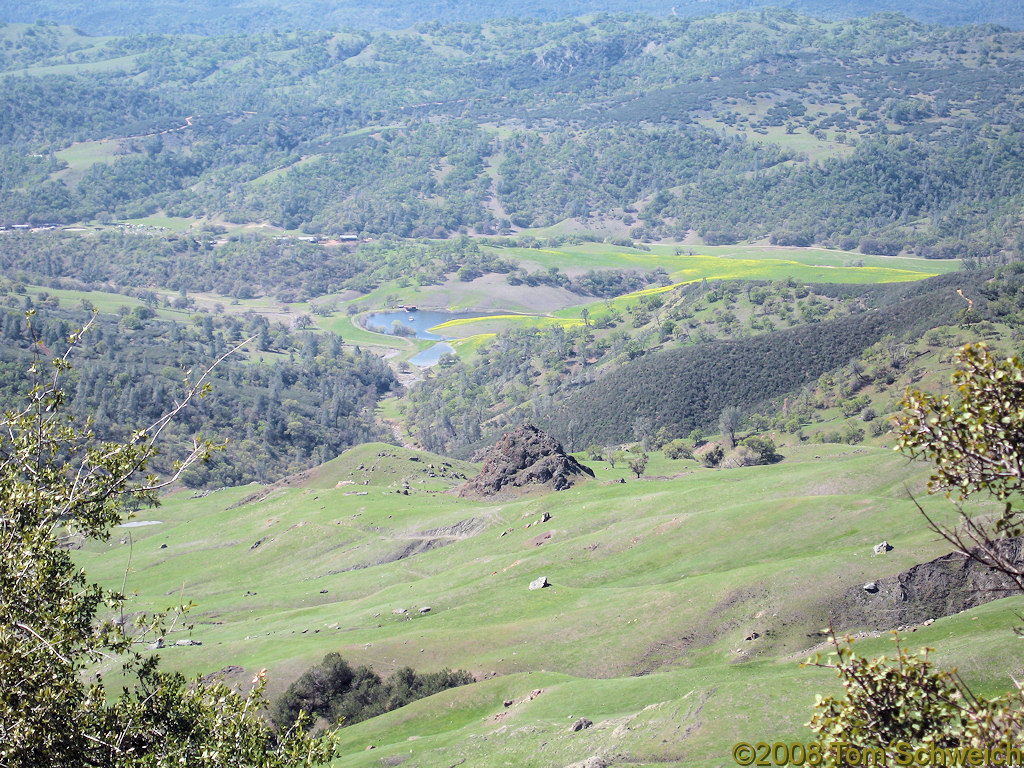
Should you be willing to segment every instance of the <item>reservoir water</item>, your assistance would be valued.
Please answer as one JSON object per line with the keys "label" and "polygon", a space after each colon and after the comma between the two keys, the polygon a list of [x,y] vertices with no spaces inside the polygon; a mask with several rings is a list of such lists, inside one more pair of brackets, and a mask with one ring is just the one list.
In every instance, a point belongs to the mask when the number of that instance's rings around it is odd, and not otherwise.
{"label": "reservoir water", "polygon": [[371,313],[366,316],[363,324],[369,330],[396,336],[395,323],[406,329],[404,334],[415,338],[433,340],[439,342],[411,357],[410,362],[421,367],[427,367],[436,364],[441,356],[455,350],[444,340],[458,337],[454,334],[444,336],[428,331],[433,327],[452,320],[484,317],[487,313],[475,312],[456,312],[440,310],[391,310]]}

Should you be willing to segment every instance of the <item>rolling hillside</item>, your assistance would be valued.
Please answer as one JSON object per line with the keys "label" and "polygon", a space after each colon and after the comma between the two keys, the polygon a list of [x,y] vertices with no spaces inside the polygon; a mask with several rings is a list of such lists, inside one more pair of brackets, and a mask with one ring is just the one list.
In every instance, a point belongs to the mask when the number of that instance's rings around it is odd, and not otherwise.
{"label": "rolling hillside", "polygon": [[[330,650],[385,673],[407,664],[427,672],[444,666],[469,669],[479,682],[434,696],[387,715],[342,730],[341,766],[447,766],[465,759],[479,766],[564,766],[592,755],[614,757],[616,766],[728,764],[733,740],[803,739],[814,693],[831,689],[830,675],[798,666],[822,641],[821,631],[844,590],[944,553],[947,547],[928,533],[907,492],[922,495],[924,469],[880,447],[783,445],[779,465],[715,471],[656,455],[645,478],[637,482],[625,468],[592,462],[598,478],[570,490],[497,502],[464,501],[445,492],[473,467],[383,444],[369,444],[280,486],[178,494],[137,520],[151,525],[123,529],[107,544],[89,545],[77,555],[90,574],[118,586],[126,573],[136,609],[163,608],[180,598],[195,601],[192,632],[173,632],[161,654],[171,667],[204,674],[221,670],[239,680],[267,666],[275,693]],[[959,664],[963,676],[984,691],[1003,690],[1021,670],[1004,662],[1017,597],[917,628],[907,642],[935,645],[942,664]],[[857,643],[863,653],[885,652],[891,642],[879,632]],[[532,592],[526,585],[543,574],[553,586]],[[896,549],[873,557],[872,546],[886,538]],[[568,728],[582,716],[595,726],[574,734]],[[927,499],[928,508],[943,514],[947,502]],[[173,647],[187,636],[202,646]]]}

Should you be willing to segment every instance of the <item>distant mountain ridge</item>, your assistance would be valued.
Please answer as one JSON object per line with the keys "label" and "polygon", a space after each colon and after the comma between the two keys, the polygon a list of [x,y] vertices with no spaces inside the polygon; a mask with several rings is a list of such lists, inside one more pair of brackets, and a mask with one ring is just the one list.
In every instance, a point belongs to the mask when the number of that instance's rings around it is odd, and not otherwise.
{"label": "distant mountain ridge", "polygon": [[342,26],[364,29],[401,29],[423,21],[438,21],[443,23],[474,22],[511,17],[547,21],[594,13],[649,13],[656,16],[676,15],[686,17],[768,7],[782,7],[828,19],[851,18],[881,12],[900,13],[921,21],[950,25],[973,24],[996,24],[1015,29],[1024,28],[1024,2],[985,0],[929,2],[906,0],[879,2],[875,0],[791,0],[787,2],[762,2],[758,0],[580,0],[556,3],[537,0],[454,2],[407,3],[396,0],[369,3],[364,0],[298,0],[285,5],[267,0],[226,0],[216,3],[204,3],[193,0],[158,0],[154,2],[130,2],[67,0],[11,0],[3,11],[4,20],[29,23],[41,20],[74,25],[90,34],[168,33],[173,34],[230,34],[272,29],[331,29]]}

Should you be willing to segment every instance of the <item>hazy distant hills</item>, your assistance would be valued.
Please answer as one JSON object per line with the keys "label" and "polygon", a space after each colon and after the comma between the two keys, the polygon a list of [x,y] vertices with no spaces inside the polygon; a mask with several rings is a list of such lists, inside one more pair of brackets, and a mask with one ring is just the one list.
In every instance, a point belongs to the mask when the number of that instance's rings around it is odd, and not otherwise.
{"label": "hazy distant hills", "polygon": [[74,25],[91,34],[171,33],[216,34],[250,32],[265,29],[328,29],[342,26],[370,29],[401,29],[422,21],[473,22],[508,17],[550,20],[598,12],[641,12],[655,15],[704,16],[708,14],[771,6],[779,6],[826,18],[847,18],[885,11],[901,13],[919,20],[946,25],[992,23],[1020,30],[1024,24],[1024,3],[1020,0],[979,0],[924,2],[920,0],[792,0],[788,3],[757,0],[530,0],[432,0],[424,3],[401,0],[301,0],[283,3],[266,0],[143,0],[10,0],[4,4],[2,16],[6,21],[29,22],[44,20]]}

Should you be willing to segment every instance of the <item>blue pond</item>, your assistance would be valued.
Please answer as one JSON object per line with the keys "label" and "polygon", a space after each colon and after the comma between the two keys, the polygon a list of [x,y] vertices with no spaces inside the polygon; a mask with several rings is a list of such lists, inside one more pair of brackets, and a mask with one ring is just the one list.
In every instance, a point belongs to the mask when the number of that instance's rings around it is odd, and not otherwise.
{"label": "blue pond", "polygon": [[436,364],[441,356],[455,350],[443,340],[454,337],[431,333],[428,329],[445,322],[456,319],[466,319],[486,316],[486,313],[474,312],[454,312],[439,310],[392,310],[372,313],[366,316],[364,323],[368,330],[394,335],[396,323],[412,333],[406,334],[421,339],[434,340],[440,342],[410,358],[410,362],[421,367],[427,367]]}

